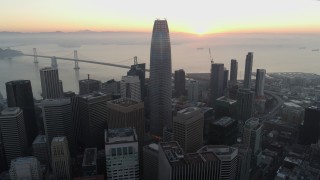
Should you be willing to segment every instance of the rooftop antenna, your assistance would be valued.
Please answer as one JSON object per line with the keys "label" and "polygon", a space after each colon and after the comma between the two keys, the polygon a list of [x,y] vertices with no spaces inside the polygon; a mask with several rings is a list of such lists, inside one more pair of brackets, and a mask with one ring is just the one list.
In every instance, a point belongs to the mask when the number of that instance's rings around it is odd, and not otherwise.
{"label": "rooftop antenna", "polygon": [[211,63],[214,63],[211,53],[211,49],[209,47],[209,51],[210,59]]}

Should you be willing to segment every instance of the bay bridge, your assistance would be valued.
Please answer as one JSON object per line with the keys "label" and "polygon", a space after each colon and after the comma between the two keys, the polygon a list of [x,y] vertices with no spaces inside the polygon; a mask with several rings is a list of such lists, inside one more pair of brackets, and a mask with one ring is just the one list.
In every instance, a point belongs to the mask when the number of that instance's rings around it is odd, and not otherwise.
{"label": "bay bridge", "polygon": [[[74,58],[60,57],[44,55],[38,55],[37,52],[36,48],[33,48],[33,54],[24,54],[23,52],[23,56],[30,56],[34,57],[34,63],[39,63],[38,58],[46,58],[51,59],[51,66],[57,68],[58,66],[57,60],[74,61],[75,65],[74,69],[77,70],[79,70],[80,69],[79,64],[79,62],[95,64],[103,65],[121,68],[129,69],[132,67],[130,66],[117,64],[113,63],[109,63],[100,61],[83,59],[79,59],[78,57],[77,50],[74,51]],[[138,64],[138,60],[137,56],[134,57],[127,60],[134,60],[134,65]],[[145,69],[145,71],[149,72],[149,69]]]}

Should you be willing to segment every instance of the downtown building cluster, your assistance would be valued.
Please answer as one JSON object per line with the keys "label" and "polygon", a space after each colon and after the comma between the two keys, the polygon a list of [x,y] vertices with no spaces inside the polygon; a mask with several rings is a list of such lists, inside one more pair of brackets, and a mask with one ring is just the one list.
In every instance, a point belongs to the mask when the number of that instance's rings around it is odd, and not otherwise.
{"label": "downtown building cluster", "polygon": [[[224,64],[211,62],[210,78],[206,81],[190,78],[183,69],[176,70],[172,76],[171,57],[171,45],[168,25],[166,20],[155,20],[153,28],[150,55],[150,79],[145,78],[146,64],[133,64],[126,76],[122,76],[120,81],[112,80],[105,82],[88,78],[79,81],[79,94],[63,91],[63,84],[59,77],[57,64],[40,70],[42,93],[43,100],[34,100],[30,81],[26,80],[11,81],[6,83],[8,107],[3,109],[0,115],[0,171],[7,172],[11,179],[99,179],[122,180],[126,179],[165,180],[208,180],[221,179],[242,180],[269,177],[286,180],[290,175],[288,167],[299,167],[303,162],[293,160],[292,156],[283,158],[284,154],[279,144],[272,144],[273,137],[289,137],[296,132],[282,124],[280,134],[275,131],[280,125],[274,118],[277,114],[271,107],[274,99],[265,89],[266,81],[266,69],[257,69],[256,73],[252,73],[253,61],[253,52],[248,52],[245,61],[244,81],[238,79],[238,63],[236,59],[231,60],[230,72]],[[304,120],[299,136],[299,143],[312,148],[312,157],[320,154],[320,147],[318,143],[320,128],[314,124],[320,125],[319,106],[306,107],[305,114],[298,117]],[[300,170],[300,175],[306,172],[313,173],[314,177],[319,177],[320,173],[309,165]],[[284,107],[280,113],[288,112]],[[256,76],[255,84],[251,77]],[[264,135],[269,129],[271,134]]]}

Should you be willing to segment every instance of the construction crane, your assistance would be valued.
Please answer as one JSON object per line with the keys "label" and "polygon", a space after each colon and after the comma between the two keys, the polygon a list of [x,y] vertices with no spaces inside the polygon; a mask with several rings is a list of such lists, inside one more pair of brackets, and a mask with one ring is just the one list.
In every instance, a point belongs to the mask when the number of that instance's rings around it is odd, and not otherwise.
{"label": "construction crane", "polygon": [[210,59],[211,63],[214,63],[211,53],[211,49],[209,47],[209,51]]}

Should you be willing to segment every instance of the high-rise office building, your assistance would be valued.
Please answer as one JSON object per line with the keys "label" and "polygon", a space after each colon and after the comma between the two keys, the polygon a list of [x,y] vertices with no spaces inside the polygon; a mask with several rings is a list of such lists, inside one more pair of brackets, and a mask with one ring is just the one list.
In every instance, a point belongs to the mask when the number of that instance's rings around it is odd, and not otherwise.
{"label": "high-rise office building", "polygon": [[24,179],[41,180],[43,179],[42,174],[42,170],[39,162],[36,157],[35,157],[29,156],[31,157],[20,157],[15,159],[11,161],[11,166],[9,171],[11,180],[20,180]]}
{"label": "high-rise office building", "polygon": [[191,102],[198,102],[199,100],[199,82],[195,80],[191,80],[187,81],[187,86],[188,96],[188,100]]}
{"label": "high-rise office building", "polygon": [[229,72],[230,71],[225,68],[224,71],[223,86],[223,90],[225,91],[228,87]]}
{"label": "high-rise office building", "polygon": [[266,70],[264,69],[257,69],[256,76],[255,92],[255,96],[258,98],[264,98],[264,90],[265,80]]}
{"label": "high-rise office building", "polygon": [[222,180],[235,180],[235,179],[237,175],[237,168],[238,154],[238,150],[239,149],[228,146],[222,145],[209,145],[201,148],[198,152],[198,153],[205,152],[213,152],[219,160],[221,164],[220,165],[219,174],[219,179]]}
{"label": "high-rise office building", "polygon": [[39,160],[42,165],[46,165],[48,168],[50,165],[49,147],[48,149],[49,145],[49,144],[45,135],[38,135],[35,139],[32,145],[33,155],[35,157]]}
{"label": "high-rise office building", "polygon": [[118,128],[135,128],[136,132],[138,136],[139,154],[139,159],[140,169],[142,172],[143,158],[143,153],[142,149],[144,144],[145,124],[144,117],[144,103],[139,101],[136,101],[131,99],[123,98],[122,98],[110,101],[107,102],[107,124],[109,129]]}
{"label": "high-rise office building", "polygon": [[145,78],[145,63],[140,63],[142,64],[137,64],[131,65],[131,69],[127,72],[127,76],[138,76],[140,81],[141,100],[143,101],[146,95]]}
{"label": "high-rise office building", "polygon": [[89,76],[88,74],[88,79],[79,80],[79,95],[82,95],[92,93],[95,91],[101,90],[100,89],[101,82],[97,80],[91,79],[90,80]]}
{"label": "high-rise office building", "polygon": [[186,94],[185,85],[186,87],[185,72],[183,69],[179,69],[181,70],[176,70],[174,74],[174,85],[175,97],[185,96]]}
{"label": "high-rise office building", "polygon": [[7,166],[5,155],[4,149],[4,145],[2,141],[1,135],[1,131],[0,134],[0,172],[7,170],[8,167]]}
{"label": "high-rise office building", "polygon": [[212,105],[214,105],[216,99],[222,96],[223,96],[223,91],[224,73],[224,64],[220,64],[215,63],[211,64],[211,68],[210,83],[210,96],[211,94],[210,100]]}
{"label": "high-rise office building", "polygon": [[88,148],[93,147],[102,148],[104,145],[104,130],[107,126],[107,101],[111,99],[110,95],[98,92],[94,93],[80,96],[79,101],[79,120],[81,124],[81,141],[84,147]]}
{"label": "high-rise office building", "polygon": [[158,135],[162,135],[163,127],[171,127],[172,116],[171,101],[172,96],[171,77],[172,72],[171,65],[171,49],[169,33],[168,25],[166,20],[155,20],[153,29],[151,45],[150,60],[150,74],[149,91],[150,113],[150,133]]}
{"label": "high-rise office building", "polygon": [[237,171],[237,175],[236,180],[248,180],[250,176],[250,168],[251,154],[251,150],[250,148],[245,146],[242,144],[237,144],[233,145],[233,147],[238,149],[238,158]]}
{"label": "high-rise office building", "polygon": [[233,118],[236,118],[237,112],[237,101],[229,98],[225,96],[221,96],[223,97],[218,98],[215,103],[215,118],[217,119],[226,116]]}
{"label": "high-rise office building", "polygon": [[49,143],[48,142],[49,146],[51,142],[54,137],[59,136],[65,136],[68,138],[69,146],[71,151],[74,152],[76,147],[75,138],[73,132],[72,111],[71,102],[69,98],[65,98],[67,99],[46,99],[41,102],[42,106],[43,119],[44,119],[45,134]]}
{"label": "high-rise office building", "polygon": [[158,180],[158,174],[159,160],[158,156],[159,152],[159,145],[154,143],[153,143],[143,147],[143,173],[144,179],[153,180]]}
{"label": "high-rise office building", "polygon": [[238,68],[238,63],[236,59],[232,59],[231,61],[230,74],[230,82],[231,86],[233,86],[237,84],[237,80]]}
{"label": "high-rise office building", "polygon": [[303,124],[301,127],[299,138],[299,143],[305,145],[316,144],[318,141],[320,133],[320,108],[315,106],[312,106],[305,109],[305,115],[304,119]]}
{"label": "high-rise office building", "polygon": [[6,83],[7,100],[8,106],[9,107],[19,107],[23,112],[24,120],[25,122],[28,145],[31,145],[34,139],[38,133],[36,121],[35,111],[34,104],[31,82],[28,80],[17,80],[15,81],[11,81]]}
{"label": "high-rise office building", "polygon": [[245,68],[244,81],[243,88],[248,89],[252,88],[251,87],[251,78],[252,72],[253,58],[253,54],[252,52],[248,52],[248,54],[246,56]]}
{"label": "high-rise office building", "polygon": [[62,96],[61,91],[61,86],[60,88],[58,69],[56,68],[50,67],[46,67],[41,69],[40,70],[40,77],[41,81],[42,95],[43,99],[50,99],[59,98]]}
{"label": "high-rise office building", "polygon": [[21,109],[17,107],[11,107],[5,109],[1,112],[0,119],[0,131],[4,147],[5,155],[7,162],[9,168],[10,166],[11,160],[12,160],[18,157],[24,156],[26,155],[27,145],[27,140],[25,126],[24,122],[23,113]]}
{"label": "high-rise office building", "polygon": [[188,153],[196,152],[203,144],[203,136],[204,120],[204,116],[200,108],[196,107],[189,107],[184,109],[177,112],[177,117],[176,115],[173,119],[173,132],[174,140],[178,142],[183,150]]}
{"label": "high-rise office building", "polygon": [[109,129],[105,131],[105,143],[106,163],[107,179],[117,180],[124,179],[139,180],[139,157],[138,140],[137,135],[135,129],[129,128],[120,128],[116,129]]}
{"label": "high-rise office building", "polygon": [[158,180],[193,180],[197,179],[198,180],[218,180],[220,173],[220,161],[216,155],[212,152],[208,151],[204,151],[202,152],[185,154],[179,144],[175,141],[168,142],[159,142],[159,161]]}
{"label": "high-rise office building", "polygon": [[138,76],[123,76],[121,81],[120,82],[120,89],[121,97],[124,98],[128,98],[132,99],[136,101],[141,101],[141,91],[140,87],[141,87],[140,81]]}
{"label": "high-rise office building", "polygon": [[58,136],[60,137],[55,137],[52,139],[51,146],[52,167],[53,172],[55,176],[55,179],[65,179],[70,180],[72,176],[71,161],[68,144],[68,141],[66,137],[64,136]]}
{"label": "high-rise office building", "polygon": [[144,140],[145,127],[144,116],[144,103],[130,99],[124,98],[114,100],[110,101],[107,102],[107,122],[108,128],[125,128],[134,127],[136,130],[138,137],[139,141],[139,145],[143,146]]}
{"label": "high-rise office building", "polygon": [[118,81],[114,81],[116,80],[112,79],[106,82],[101,84],[101,89],[100,91],[106,94],[119,95],[120,97],[120,82]]}
{"label": "high-rise office building", "polygon": [[236,142],[237,138],[238,130],[238,122],[234,119],[230,117],[225,117],[227,116],[223,117],[222,117],[216,120],[209,125],[209,130],[208,143],[214,145],[232,145]]}
{"label": "high-rise office building", "polygon": [[247,89],[239,89],[237,95],[237,102],[238,106],[237,111],[237,116],[238,120],[246,121],[247,120],[253,116],[254,107],[253,109],[254,101],[254,92]]}
{"label": "high-rise office building", "polygon": [[85,176],[92,176],[97,175],[97,148],[86,148],[84,151],[84,155],[82,165],[82,175]]}
{"label": "high-rise office building", "polygon": [[260,123],[258,118],[249,118],[245,123],[243,129],[243,135],[242,142],[244,146],[249,148],[252,150],[251,159],[251,165],[256,167],[258,159],[261,153],[262,129],[262,123]]}

